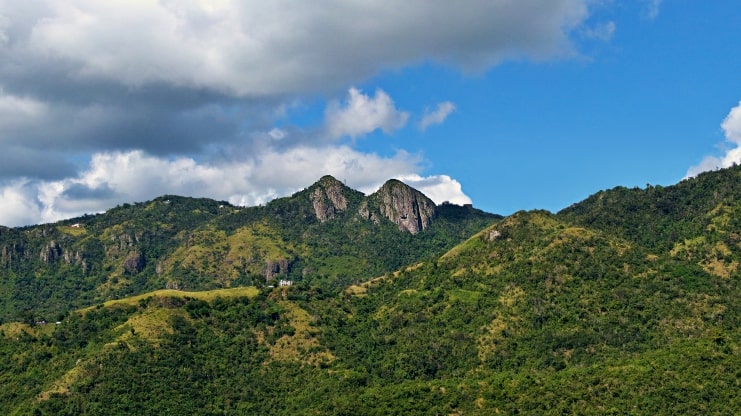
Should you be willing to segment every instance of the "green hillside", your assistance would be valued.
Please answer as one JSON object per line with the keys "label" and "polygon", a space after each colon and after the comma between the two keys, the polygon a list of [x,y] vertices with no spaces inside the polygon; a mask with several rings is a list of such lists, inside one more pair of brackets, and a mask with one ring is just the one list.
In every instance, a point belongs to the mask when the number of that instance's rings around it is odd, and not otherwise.
{"label": "green hillside", "polygon": [[[229,215],[253,215],[261,220],[247,233],[228,216],[216,216],[185,249],[182,259],[204,257],[197,247],[221,241],[219,232],[244,242],[274,232],[285,241],[275,246],[302,259],[304,267],[323,264],[327,280],[343,289],[337,292],[318,284],[236,289],[205,293],[173,291],[150,293],[60,315],[60,325],[7,322],[0,327],[0,411],[4,414],[345,414],[349,415],[406,414],[486,415],[497,414],[741,414],[741,313],[738,264],[741,260],[739,179],[741,168],[733,167],[662,188],[605,190],[559,213],[540,211],[520,212],[470,231],[460,223],[468,218],[470,207],[441,206],[426,224],[427,214],[414,217],[420,233],[400,232],[399,223],[365,221],[384,212],[370,202],[388,200],[393,191],[342,202],[336,192],[308,190],[264,208],[284,212],[305,212],[303,227],[293,215],[275,216],[270,221],[246,209]],[[377,227],[389,245],[429,235],[426,255],[405,258],[403,265],[363,277],[331,280],[330,270],[351,270],[362,259],[356,245],[372,251],[372,240],[362,240],[357,234]],[[326,226],[347,240],[346,265],[322,244],[314,248]],[[433,256],[444,236],[467,234],[457,246]],[[302,257],[303,252],[326,253],[321,261]],[[404,202],[395,206],[408,220],[411,216]],[[349,207],[365,204],[360,218]],[[12,238],[25,230],[2,230]]]}
{"label": "green hillside", "polygon": [[[400,229],[397,224],[379,213],[371,219],[363,217],[360,212],[362,203],[366,212],[373,195],[367,197],[328,176],[303,191],[259,207],[236,207],[222,201],[171,196],[164,196],[148,202],[122,205],[102,214],[18,229],[0,228],[0,321],[19,321],[50,320],[57,314],[114,299],[161,289],[202,290],[246,286],[271,286],[285,280],[308,287],[318,287],[330,291],[339,291],[348,284],[380,275],[429,256],[438,255],[462,241],[471,234],[501,217],[472,208],[446,204],[433,208],[434,220],[423,232],[415,234]],[[406,194],[415,197],[414,190],[403,185]],[[371,203],[370,211],[379,209]]]}

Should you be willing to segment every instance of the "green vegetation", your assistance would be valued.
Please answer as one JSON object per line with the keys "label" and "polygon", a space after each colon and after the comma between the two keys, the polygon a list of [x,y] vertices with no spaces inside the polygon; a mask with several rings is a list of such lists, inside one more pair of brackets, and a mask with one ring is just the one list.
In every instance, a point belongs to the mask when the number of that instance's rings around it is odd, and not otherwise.
{"label": "green vegetation", "polygon": [[[741,259],[741,167],[704,174],[671,187],[627,190],[622,188],[601,192],[559,213],[540,211],[520,212],[496,222],[491,218],[474,230],[468,207],[449,207],[426,232],[411,236],[386,223],[369,225],[342,211],[326,222],[284,213],[313,212],[301,195],[275,202],[283,216],[263,216],[260,210],[228,208],[193,230],[170,228],[173,238],[190,242],[166,253],[181,263],[192,257],[197,270],[225,270],[216,252],[244,267],[254,240],[270,256],[293,256],[294,267],[313,270],[292,287],[247,287],[198,292],[162,290],[116,300],[104,299],[82,310],[57,310],[61,324],[41,324],[34,319],[0,325],[0,411],[4,414],[341,414],[364,415],[389,414],[741,414],[741,299],[739,263]],[[32,229],[0,229],[4,241],[21,238]],[[453,235],[461,243],[443,253],[441,249]],[[91,225],[79,238],[97,236]],[[122,279],[137,280],[120,265]],[[245,248],[229,255],[236,241]],[[384,251],[403,252],[389,257],[381,256]],[[110,236],[121,232],[109,224]],[[361,248],[380,258],[361,254]]]}
{"label": "green vegetation", "polygon": [[376,222],[361,218],[358,211],[365,195],[342,185],[339,192],[347,199],[347,206],[325,221],[319,221],[312,203],[312,195],[319,187],[340,183],[326,176],[313,186],[290,197],[278,199],[262,207],[239,208],[222,201],[171,196],[164,196],[145,203],[125,204],[100,215],[82,217],[61,222],[17,229],[0,228],[0,321],[19,321],[49,320],[57,314],[115,299],[167,288],[194,291],[212,290],[222,288],[275,285],[281,279],[328,292],[338,292],[349,284],[392,271],[423,258],[441,254],[480,229],[501,218],[469,207],[441,205],[436,221],[426,232],[415,235],[400,231],[397,226],[384,218]]}

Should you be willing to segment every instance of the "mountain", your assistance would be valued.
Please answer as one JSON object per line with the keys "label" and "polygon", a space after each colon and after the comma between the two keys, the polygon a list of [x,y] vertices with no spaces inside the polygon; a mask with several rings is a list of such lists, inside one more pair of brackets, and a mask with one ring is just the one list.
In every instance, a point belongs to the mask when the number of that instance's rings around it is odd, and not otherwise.
{"label": "mountain", "polygon": [[370,196],[360,210],[362,216],[377,222],[379,217],[383,217],[398,225],[399,229],[415,234],[425,230],[430,227],[437,212],[436,205],[422,193],[397,180],[389,180],[376,192]]}
{"label": "mountain", "polygon": [[718,227],[738,230],[740,218],[737,211],[741,193],[741,170],[737,167],[711,172],[706,172],[693,179],[686,179],[673,186],[665,187],[647,185],[644,189],[619,187],[598,193],[561,211],[558,215],[563,219],[601,230],[617,233],[622,237],[648,247],[659,249],[667,249],[680,240],[694,237],[703,234],[708,227]]}
{"label": "mountain", "polygon": [[125,204],[100,215],[80,217],[55,223],[15,229],[0,228],[0,319],[27,321],[49,319],[51,315],[104,301],[160,289],[205,290],[252,285],[259,286],[276,285],[282,280],[309,287],[316,286],[329,291],[340,290],[352,282],[366,280],[451,248],[477,230],[501,217],[469,207],[443,205],[438,207],[420,192],[398,181],[389,181],[377,193],[367,196],[346,186],[331,176],[325,176],[308,188],[286,198],[281,198],[259,207],[235,207],[224,201],[166,195],[144,203]]}
{"label": "mountain", "polygon": [[[739,167],[699,175],[671,187],[604,190],[560,212],[523,211],[481,226],[452,248],[414,259],[391,271],[348,282],[336,293],[317,285],[262,288],[239,287],[203,292],[160,290],[61,314],[58,324],[8,322],[0,326],[0,411],[5,414],[446,414],[741,414],[741,312],[739,280],[741,200],[737,199]],[[350,229],[341,238],[351,238],[361,231],[416,240],[469,217],[471,207],[437,206],[430,226],[413,235],[388,218],[422,218],[423,203],[415,193],[393,198],[395,183],[388,192],[366,196],[348,191],[338,183],[325,178],[308,189],[264,207],[272,213],[270,222],[257,211],[244,210],[206,222],[230,235],[239,217],[252,215],[281,236],[320,241],[319,229]],[[378,204],[396,200],[393,211],[382,211]],[[9,241],[26,231],[9,229]]]}

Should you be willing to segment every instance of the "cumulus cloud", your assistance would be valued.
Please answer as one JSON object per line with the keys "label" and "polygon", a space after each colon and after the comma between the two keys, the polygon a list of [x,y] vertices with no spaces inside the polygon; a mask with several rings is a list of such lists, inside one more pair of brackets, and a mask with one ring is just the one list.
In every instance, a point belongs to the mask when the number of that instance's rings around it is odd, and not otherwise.
{"label": "cumulus cloud", "polygon": [[435,110],[431,111],[426,111],[419,123],[420,130],[426,130],[429,126],[443,123],[447,118],[451,114],[456,110],[456,106],[452,102],[446,101],[438,104]]}
{"label": "cumulus cloud", "polygon": [[165,194],[175,194],[227,200],[234,204],[250,206],[261,204],[280,196],[288,195],[309,185],[325,174],[331,174],[358,189],[370,189],[378,186],[391,177],[406,177],[419,170],[420,157],[401,151],[391,157],[382,157],[375,154],[359,152],[347,146],[296,147],[286,151],[268,151],[255,158],[246,158],[219,165],[208,165],[187,157],[167,159],[146,154],[141,151],[102,153],[93,156],[87,168],[80,175],[55,181],[19,181],[0,187],[0,225],[13,226],[53,221],[83,214],[100,212],[123,202],[144,201]]}
{"label": "cumulus cloud", "polygon": [[[351,88],[345,101],[335,99],[351,85],[357,85],[384,71],[430,62],[468,71],[483,71],[507,59],[541,60],[575,55],[570,37],[589,18],[588,0],[469,0],[431,3],[427,0],[358,2],[339,0],[300,1],[216,0],[147,1],[41,0],[26,2],[0,0],[0,224],[21,224],[104,210],[114,203],[144,200],[165,193],[206,196],[253,204],[300,188],[313,178],[329,172],[360,188],[394,176],[419,174],[419,156],[400,152],[389,158],[333,144],[342,136],[355,138],[379,129],[389,134],[405,126],[410,114],[397,109],[392,99],[380,89],[371,96]],[[290,123],[292,105],[321,96],[331,103],[321,119],[304,131]],[[431,113],[425,127],[444,118],[444,109],[438,114]]]}
{"label": "cumulus cloud", "polygon": [[726,168],[741,163],[741,101],[737,106],[732,109],[721,124],[727,142],[726,146],[725,154],[721,156],[706,156],[698,165],[690,167],[685,177],[693,177],[705,171],[714,170],[720,168]]}
{"label": "cumulus cloud", "polygon": [[459,182],[446,175],[436,175],[424,177],[415,174],[413,175],[407,175],[398,177],[398,179],[419,190],[425,194],[437,204],[447,202],[459,205],[472,204],[471,199],[463,193],[461,185]]}
{"label": "cumulus cloud", "polygon": [[[23,2],[0,0],[0,83],[11,95],[68,111],[67,117],[96,105],[116,113],[126,113],[132,103],[178,112],[235,98],[258,100],[297,94],[332,91],[368,78],[380,71],[430,60],[467,69],[484,69],[510,57],[549,58],[573,53],[568,33],[587,19],[587,0],[471,0],[433,4],[423,0],[406,1],[401,8],[397,2],[350,3],[339,0],[321,0],[310,4],[294,0],[260,1],[221,0],[145,1],[97,1],[84,0]],[[147,124],[152,120],[137,119],[130,124]],[[85,133],[95,136],[103,127]]]}
{"label": "cumulus cloud", "polygon": [[188,157],[164,159],[137,151],[95,154],[85,171],[78,176],[56,181],[34,181],[22,180],[0,187],[0,225],[15,226],[55,221],[88,213],[97,213],[121,203],[148,200],[164,194],[175,194],[226,200],[235,205],[248,206],[263,204],[277,197],[289,195],[308,186],[325,174],[330,174],[343,181],[349,186],[369,194],[376,191],[388,178],[397,178],[420,190],[437,203],[447,201],[458,204],[471,203],[471,199],[462,192],[460,183],[446,175],[421,176],[417,173],[421,157],[401,151],[390,158],[359,152],[347,146],[333,146],[321,148],[296,147],[286,152],[267,152],[258,158],[249,158],[217,166],[200,163]]}
{"label": "cumulus cloud", "polygon": [[546,59],[574,54],[569,34],[588,18],[587,0],[470,0],[432,4],[423,0],[397,2],[388,0],[366,3],[326,0],[308,3],[294,0],[260,1],[221,0],[139,1],[41,0],[32,2],[0,1],[0,141],[56,150],[104,151],[142,149],[159,155],[195,152],[215,140],[230,143],[246,140],[245,127],[252,131],[269,130],[273,110],[307,93],[332,94],[382,71],[425,62],[435,62],[469,70],[482,70],[510,58]]}
{"label": "cumulus cloud", "polygon": [[35,184],[31,183],[27,180],[19,180],[0,188],[0,220],[0,225],[11,226],[23,225],[37,223],[42,217],[42,207],[37,198],[38,194]]}
{"label": "cumulus cloud", "polygon": [[514,55],[544,58],[571,53],[568,32],[588,17],[585,0],[471,0],[430,4],[424,0],[410,0],[401,5],[391,0],[363,3],[329,0],[308,3],[294,0],[260,1],[256,0],[117,1],[70,0],[63,2],[40,0],[20,6],[13,0],[3,0],[0,4],[2,38],[16,65],[21,54],[32,62],[56,63],[68,79],[81,81],[104,80],[136,87],[161,83],[192,88],[206,88],[237,95],[257,95],[302,92],[320,87],[345,85],[384,68],[408,64],[430,58],[455,65],[484,68]]}
{"label": "cumulus cloud", "polygon": [[339,138],[345,136],[355,137],[367,134],[379,129],[388,134],[403,127],[409,118],[409,113],[397,110],[393,101],[384,91],[377,89],[373,98],[352,87],[348,94],[348,100],[344,103],[334,102],[330,104],[325,113],[327,135],[331,138]]}
{"label": "cumulus cloud", "polygon": [[740,101],[738,105],[732,109],[722,123],[721,126],[725,133],[726,139],[731,142],[738,146],[741,146],[741,103]]}

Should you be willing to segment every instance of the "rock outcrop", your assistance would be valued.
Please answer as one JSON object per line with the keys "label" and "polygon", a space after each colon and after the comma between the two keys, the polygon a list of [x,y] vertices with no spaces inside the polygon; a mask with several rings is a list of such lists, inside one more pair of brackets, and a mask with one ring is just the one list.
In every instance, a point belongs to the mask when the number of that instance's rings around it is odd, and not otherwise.
{"label": "rock outcrop", "polygon": [[63,255],[63,251],[61,247],[58,242],[52,240],[44,246],[41,251],[40,256],[40,260],[48,265]]}
{"label": "rock outcrop", "polygon": [[26,260],[29,256],[23,245],[15,243],[12,243],[7,245],[3,245],[0,251],[0,264],[4,267],[10,267],[12,263]]}
{"label": "rock outcrop", "polygon": [[316,217],[318,218],[320,222],[324,222],[332,218],[339,213],[345,211],[348,207],[348,200],[344,193],[346,186],[332,176],[327,175],[323,177],[316,183],[314,188],[310,195]]}
{"label": "rock outcrop", "polygon": [[266,280],[270,280],[274,279],[277,275],[284,274],[288,273],[290,265],[288,259],[280,259],[276,260],[266,260],[265,276]]}
{"label": "rock outcrop", "polygon": [[397,225],[401,231],[416,234],[428,228],[437,214],[437,207],[433,201],[428,198],[422,193],[398,180],[389,180],[376,192],[367,196],[358,191],[349,188],[332,176],[326,175],[310,187],[302,192],[307,195],[311,203],[308,215],[313,216],[321,223],[326,222],[345,212],[355,212],[360,218],[378,225],[388,220]]}
{"label": "rock outcrop", "polygon": [[140,273],[146,265],[146,259],[143,253],[139,251],[132,251],[127,257],[124,262],[124,268],[125,272],[131,275]]}
{"label": "rock outcrop", "polygon": [[433,201],[417,190],[397,180],[389,180],[375,193],[369,196],[366,204],[360,205],[359,216],[377,222],[374,211],[396,224],[401,230],[416,234],[430,226],[437,213],[437,208]]}

